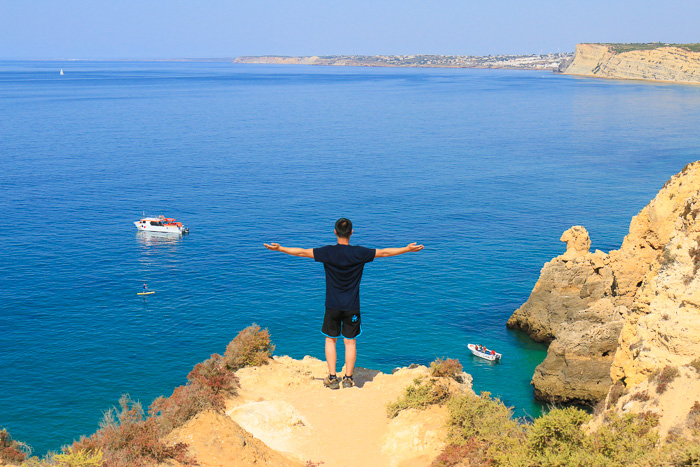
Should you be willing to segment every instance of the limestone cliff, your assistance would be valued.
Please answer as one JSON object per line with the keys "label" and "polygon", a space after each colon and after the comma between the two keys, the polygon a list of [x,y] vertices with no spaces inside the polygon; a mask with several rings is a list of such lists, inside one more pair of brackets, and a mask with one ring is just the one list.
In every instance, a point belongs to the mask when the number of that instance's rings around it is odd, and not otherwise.
{"label": "limestone cliff", "polygon": [[697,49],[695,44],[685,47],[681,45],[673,45],[652,47],[652,44],[640,44],[640,48],[622,44],[577,44],[573,61],[560,69],[566,74],[618,79],[624,79],[666,81],[685,83],[700,83],[700,53]]}
{"label": "limestone cliff", "polygon": [[700,263],[700,219],[695,219],[700,210],[700,162],[694,162],[670,179],[656,196],[633,220],[619,251],[589,253],[589,236],[582,226],[573,227],[561,236],[568,246],[566,253],[546,263],[528,301],[511,316],[507,326],[524,329],[537,341],[551,342],[545,361],[537,367],[533,380],[537,398],[556,401],[592,401],[604,398],[613,380],[623,379],[630,384],[640,381],[657,368],[669,363],[684,364],[700,354],[700,284],[694,281]]}
{"label": "limestone cliff", "polygon": [[700,167],[696,163],[679,176],[673,177],[668,186],[669,198],[658,200],[654,214],[669,215],[675,217],[673,228],[662,240],[668,240],[662,245],[663,253],[649,264],[649,269],[639,290],[623,327],[611,372],[612,379],[622,379],[627,386],[636,384],[643,381],[656,370],[667,365],[677,366],[687,364],[694,359],[700,357],[700,282],[696,274],[700,268],[700,203]]}

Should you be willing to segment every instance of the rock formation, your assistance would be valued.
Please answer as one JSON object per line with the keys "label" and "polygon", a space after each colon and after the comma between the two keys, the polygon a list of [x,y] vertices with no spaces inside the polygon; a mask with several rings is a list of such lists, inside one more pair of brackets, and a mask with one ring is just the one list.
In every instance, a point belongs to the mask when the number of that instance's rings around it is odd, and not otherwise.
{"label": "rock formation", "polygon": [[632,221],[621,248],[608,254],[588,251],[590,241],[584,228],[578,225],[565,232],[561,240],[567,242],[567,252],[546,264],[527,302],[511,316],[507,326],[526,330],[535,340],[551,343],[545,361],[534,370],[533,383],[537,398],[555,401],[595,401],[604,397],[613,381],[621,379],[628,384],[639,382],[658,367],[669,363],[685,364],[700,354],[700,284],[694,280],[700,264],[700,219],[695,218],[700,211],[700,161],[689,165],[669,180],[657,195]]}
{"label": "rock formation", "polygon": [[556,401],[583,401],[600,399],[605,396],[611,383],[610,368],[622,322],[624,311],[615,305],[616,286],[614,273],[609,256],[600,251],[591,254],[589,234],[583,226],[574,226],[562,235],[561,240],[567,242],[567,252],[544,265],[540,276],[527,302],[512,314],[507,326],[525,330],[537,341],[551,343],[545,361],[536,368],[533,383],[537,398]]}
{"label": "rock formation", "polygon": [[620,50],[613,44],[577,44],[573,62],[566,64],[562,64],[561,70],[566,74],[619,79],[653,80],[658,81],[669,81],[685,83],[700,83],[700,52],[690,50],[681,46],[662,46],[653,48],[644,43],[640,49],[636,49],[630,45],[621,45]]}

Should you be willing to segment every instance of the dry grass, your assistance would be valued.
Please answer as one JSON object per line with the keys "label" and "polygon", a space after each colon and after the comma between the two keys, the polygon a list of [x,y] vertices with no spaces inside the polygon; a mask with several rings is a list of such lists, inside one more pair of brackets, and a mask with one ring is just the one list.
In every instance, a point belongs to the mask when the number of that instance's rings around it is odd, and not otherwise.
{"label": "dry grass", "polygon": [[641,391],[635,393],[630,396],[630,400],[636,401],[640,401],[642,402],[650,400],[651,397],[647,391]]}
{"label": "dry grass", "polygon": [[438,358],[430,364],[430,374],[434,377],[449,377],[458,381],[461,379],[461,375],[463,371],[463,368],[458,359],[444,359]]}
{"label": "dry grass", "polygon": [[700,430],[700,401],[695,401],[688,414],[686,421],[687,427],[691,430]]}
{"label": "dry grass", "polygon": [[687,365],[692,368],[697,372],[698,376],[700,376],[700,358],[696,358]]}
{"label": "dry grass", "polygon": [[268,329],[262,330],[258,325],[253,324],[239,333],[227,347],[224,357],[226,364],[230,370],[235,371],[241,368],[249,366],[258,366],[267,364],[272,355],[275,346],[271,343]]}
{"label": "dry grass", "polygon": [[660,372],[656,373],[655,380],[657,381],[657,385],[656,390],[658,394],[662,394],[668,389],[668,385],[680,374],[678,368],[673,366],[668,365],[663,368]]}
{"label": "dry grass", "polygon": [[626,389],[623,383],[617,380],[612,386],[609,391],[608,400],[608,408],[614,406],[618,401],[625,393]]}
{"label": "dry grass", "polygon": [[6,429],[0,429],[0,463],[20,463],[24,461],[31,452],[29,446],[24,443],[14,440]]}

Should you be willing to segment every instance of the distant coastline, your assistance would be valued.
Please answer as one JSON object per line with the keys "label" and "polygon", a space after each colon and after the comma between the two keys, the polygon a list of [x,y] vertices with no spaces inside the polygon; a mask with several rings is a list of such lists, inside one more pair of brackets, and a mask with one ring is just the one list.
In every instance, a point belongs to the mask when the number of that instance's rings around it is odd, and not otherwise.
{"label": "distant coastline", "polygon": [[232,63],[247,64],[283,64],[329,66],[393,67],[434,68],[476,68],[499,69],[558,70],[562,63],[573,59],[573,53],[550,53],[549,54],[515,55],[464,56],[460,55],[342,55],[320,56],[241,56],[235,59]]}

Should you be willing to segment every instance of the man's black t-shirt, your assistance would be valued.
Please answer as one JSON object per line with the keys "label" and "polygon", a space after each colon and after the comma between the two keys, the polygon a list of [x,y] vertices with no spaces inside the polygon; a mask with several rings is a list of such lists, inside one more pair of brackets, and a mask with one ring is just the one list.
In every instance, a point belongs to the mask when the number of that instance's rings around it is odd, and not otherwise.
{"label": "man's black t-shirt", "polygon": [[372,261],[375,257],[376,250],[367,248],[361,246],[336,244],[313,249],[315,261],[324,263],[326,278],[326,308],[338,311],[354,311],[360,308],[359,290],[364,264]]}

